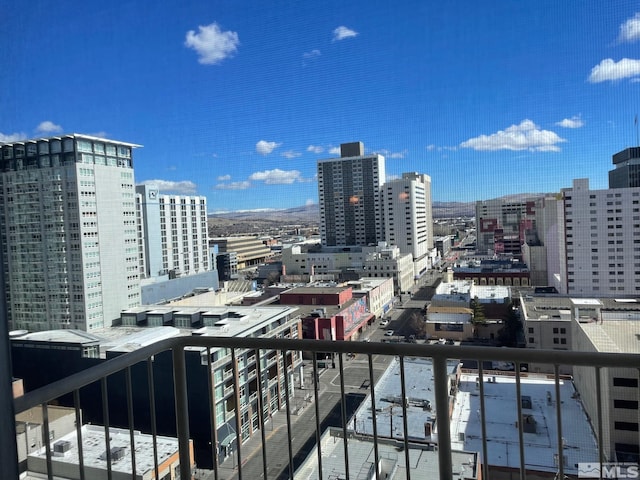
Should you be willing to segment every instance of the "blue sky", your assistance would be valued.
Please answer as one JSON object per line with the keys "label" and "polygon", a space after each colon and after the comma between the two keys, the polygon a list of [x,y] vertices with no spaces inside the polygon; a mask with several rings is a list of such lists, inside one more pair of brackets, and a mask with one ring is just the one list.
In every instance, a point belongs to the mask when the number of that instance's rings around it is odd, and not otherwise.
{"label": "blue sky", "polygon": [[367,151],[385,154],[388,177],[411,171],[430,174],[435,201],[471,201],[522,192],[552,192],[571,185],[572,178],[590,177],[592,188],[606,188],[613,153],[638,143],[634,118],[640,111],[640,2],[624,0],[454,1],[289,2],[201,1],[31,1],[28,9],[18,2],[7,2],[1,7],[0,142],[73,132],[91,134],[144,145],[134,153],[136,182],[156,181],[165,192],[207,195],[210,211],[292,207],[317,202],[316,160],[336,156],[335,150],[342,142],[363,141]]}

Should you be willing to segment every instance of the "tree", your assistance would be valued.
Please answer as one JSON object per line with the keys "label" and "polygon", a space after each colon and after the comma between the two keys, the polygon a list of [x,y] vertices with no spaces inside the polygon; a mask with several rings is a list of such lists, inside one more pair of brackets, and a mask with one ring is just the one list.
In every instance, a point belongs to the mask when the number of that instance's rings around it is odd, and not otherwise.
{"label": "tree", "polygon": [[522,333],[523,329],[518,312],[510,302],[508,312],[504,320],[503,326],[498,333],[498,340],[504,345],[514,347],[518,345],[518,340]]}
{"label": "tree", "polygon": [[424,317],[418,313],[413,313],[410,318],[409,323],[409,328],[417,338],[423,338],[426,334],[426,325]]}
{"label": "tree", "polygon": [[482,324],[482,325],[486,324],[486,317],[484,311],[483,305],[479,301],[477,296],[470,301],[470,306],[473,312],[472,317],[472,323],[475,325]]}

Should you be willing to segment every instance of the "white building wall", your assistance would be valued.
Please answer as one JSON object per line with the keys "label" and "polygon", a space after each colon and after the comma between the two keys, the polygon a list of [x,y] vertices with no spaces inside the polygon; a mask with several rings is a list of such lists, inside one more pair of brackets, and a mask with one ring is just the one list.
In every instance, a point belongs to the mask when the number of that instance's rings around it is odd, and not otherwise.
{"label": "white building wall", "polygon": [[636,297],[640,292],[640,188],[623,188],[600,190],[589,190],[589,184],[587,179],[574,180],[573,188],[563,190],[564,197],[566,258],[567,270],[566,287],[568,295],[610,297],[631,295]]}
{"label": "white building wall", "polygon": [[434,244],[433,235],[432,205],[431,194],[431,180],[428,175],[413,173],[403,173],[402,178],[385,183],[381,199],[385,220],[385,240],[390,244],[397,245],[402,253],[409,253],[413,256],[415,277],[423,274],[429,266],[429,253]]}
{"label": "white building wall", "polygon": [[11,328],[33,330],[75,328],[88,331],[110,325],[122,310],[139,304],[140,296],[132,153],[134,145],[81,135],[70,135],[3,145],[0,160],[3,164],[0,213],[5,221],[2,236],[8,310]]}

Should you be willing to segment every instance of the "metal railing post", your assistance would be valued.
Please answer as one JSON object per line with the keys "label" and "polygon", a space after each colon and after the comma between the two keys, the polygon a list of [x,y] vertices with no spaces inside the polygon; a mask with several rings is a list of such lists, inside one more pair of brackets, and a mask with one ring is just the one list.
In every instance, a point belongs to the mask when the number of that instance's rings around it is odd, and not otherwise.
{"label": "metal railing post", "polygon": [[435,389],[436,417],[438,437],[438,452],[440,480],[450,480],[453,476],[451,449],[451,443],[449,409],[449,393],[447,390],[447,385],[448,375],[446,358],[439,356],[433,356],[433,363]]}
{"label": "metal railing post", "polygon": [[184,347],[175,346],[172,350],[173,362],[176,425],[179,449],[180,469],[180,474],[181,478],[187,479],[191,478],[191,465],[189,435],[189,424],[188,401],[186,373],[186,365],[184,353]]}

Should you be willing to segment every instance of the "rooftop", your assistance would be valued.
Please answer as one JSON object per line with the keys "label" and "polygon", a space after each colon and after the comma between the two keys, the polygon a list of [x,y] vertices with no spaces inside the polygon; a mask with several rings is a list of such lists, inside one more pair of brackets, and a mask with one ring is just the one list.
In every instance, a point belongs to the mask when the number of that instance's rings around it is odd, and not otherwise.
{"label": "rooftop", "polygon": [[[432,443],[436,441],[436,435],[427,434],[425,424],[429,422],[432,426],[435,421],[435,390],[433,380],[434,376],[431,358],[409,358],[404,361],[405,372],[406,410],[409,440],[424,443]],[[375,386],[376,408],[376,423],[378,435],[382,438],[404,439],[404,431],[402,413],[402,402],[400,378],[400,362],[395,358]],[[351,427],[358,434],[373,435],[371,400],[370,395],[361,405],[355,415]],[[459,362],[455,360],[448,360],[448,371],[453,374],[457,369]]]}
{"label": "rooftop", "polygon": [[613,320],[603,319],[603,322],[579,322],[577,325],[588,337],[598,351],[603,352],[626,353],[638,353],[640,350],[640,320]]}
{"label": "rooftop", "polygon": [[[423,445],[410,444],[409,451],[409,473],[407,471],[404,453],[397,442],[378,442],[378,452],[381,465],[381,478],[387,478],[391,480],[404,480],[409,478],[419,480],[427,480],[439,477],[438,452]],[[375,462],[374,444],[369,437],[349,437],[348,443],[349,477],[357,480],[375,478],[374,468]],[[335,436],[343,434],[330,428],[321,439],[323,478],[334,479],[342,479],[347,478],[345,469],[344,444],[341,438]],[[456,451],[451,451],[452,457],[454,479],[477,479],[477,464],[478,456],[476,452]],[[296,472],[296,478],[319,478],[318,472],[317,453],[314,449]]]}
{"label": "rooftop", "polygon": [[[554,380],[542,375],[531,375],[521,378],[522,412],[525,419],[524,434],[525,466],[530,470],[557,472],[557,463],[553,456],[557,454],[557,416]],[[485,396],[487,447],[489,465],[520,469],[519,442],[517,423],[516,387],[515,376],[505,376],[485,377],[484,390]],[[562,378],[559,385],[565,462],[565,473],[577,473],[576,463],[591,462],[598,459],[597,443],[579,397],[571,381]],[[482,452],[482,442],[479,387],[476,382],[477,374],[462,374],[451,421],[452,448]]]}
{"label": "rooftop", "polygon": [[[104,427],[95,425],[84,425],[81,429],[83,444],[83,458],[85,467],[101,470],[107,470]],[[131,440],[129,430],[110,427],[109,431],[112,456],[112,471],[131,475]],[[135,431],[134,438],[136,473],[141,476],[154,469],[153,448],[153,436]],[[79,461],[77,435],[74,431],[54,441],[54,445],[64,445],[66,452],[53,455],[51,462],[60,464],[77,465]],[[171,437],[158,436],[156,438],[159,464],[165,461],[171,456],[178,452],[178,440]],[[33,457],[42,461],[46,458],[44,446],[41,449],[29,455],[29,458]],[[32,466],[32,462],[29,462],[29,468],[35,470]],[[120,456],[116,461],[115,456]]]}

